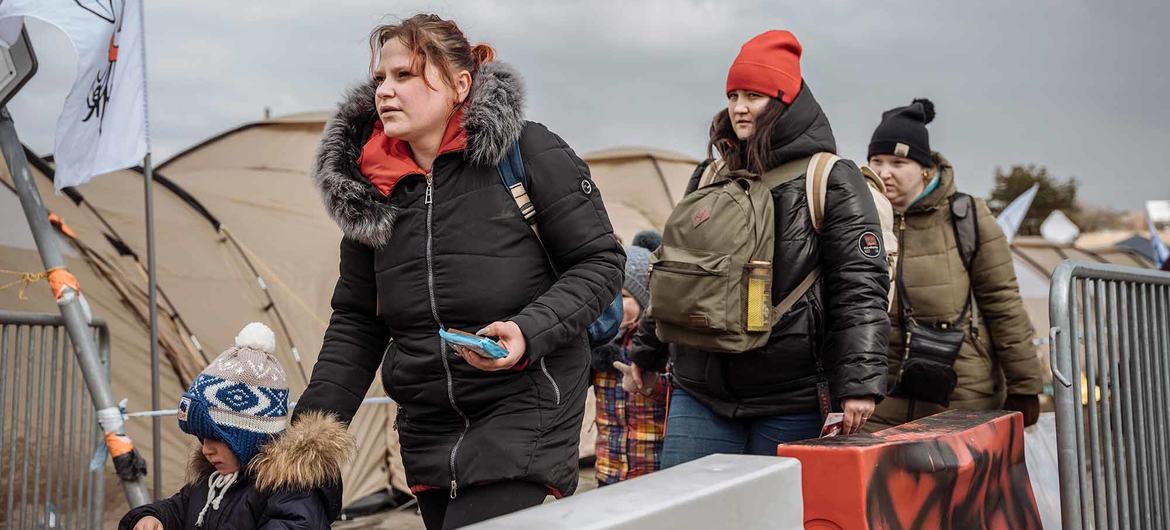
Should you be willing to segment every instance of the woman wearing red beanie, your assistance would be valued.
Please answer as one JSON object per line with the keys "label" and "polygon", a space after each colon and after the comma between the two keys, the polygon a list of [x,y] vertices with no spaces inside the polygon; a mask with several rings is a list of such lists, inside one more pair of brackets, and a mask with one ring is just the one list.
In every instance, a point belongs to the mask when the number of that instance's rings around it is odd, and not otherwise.
{"label": "woman wearing red beanie", "polygon": [[[829,169],[821,230],[815,230],[806,202],[804,166],[815,153],[837,151],[828,120],[800,75],[801,44],[787,31],[767,31],[746,43],[728,72],[726,87],[727,107],[713,119],[708,151],[719,155],[720,160],[702,164],[692,177],[687,193],[699,189],[701,180],[743,170],[759,175],[791,162],[802,168],[799,176],[770,188],[775,218],[774,250],[770,281],[772,302],[782,300],[801,289],[803,281],[819,270],[819,276],[773,326],[764,346],[733,354],[660,341],[653,319],[644,319],[631,357],[638,367],[635,379],[652,382],[646,372],[661,372],[670,360],[673,389],[670,399],[662,466],[667,467],[717,453],[775,454],[777,443],[817,437],[822,422],[821,411],[830,404],[845,412],[845,431],[860,430],[884,392],[886,370],[888,273],[883,249],[859,244],[881,233],[880,221],[863,176],[855,164],[843,159]],[[672,294],[654,292],[651,308]],[[700,215],[682,222],[700,225],[707,217]]]}

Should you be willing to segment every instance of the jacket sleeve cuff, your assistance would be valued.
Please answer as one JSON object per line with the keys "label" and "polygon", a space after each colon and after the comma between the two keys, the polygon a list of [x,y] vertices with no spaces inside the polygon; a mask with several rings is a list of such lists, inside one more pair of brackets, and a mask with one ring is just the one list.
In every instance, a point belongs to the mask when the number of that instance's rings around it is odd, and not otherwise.
{"label": "jacket sleeve cuff", "polygon": [[541,335],[546,335],[547,330],[544,326],[540,325],[536,319],[522,312],[510,319],[513,322],[519,327],[525,339],[526,345],[526,352],[524,358],[519,362],[530,362],[538,360],[547,353],[547,340]]}
{"label": "jacket sleeve cuff", "polygon": [[632,362],[636,363],[642,369],[661,373],[665,371],[668,359],[668,355],[660,355],[653,351],[645,350],[635,350],[630,352],[629,356]]}

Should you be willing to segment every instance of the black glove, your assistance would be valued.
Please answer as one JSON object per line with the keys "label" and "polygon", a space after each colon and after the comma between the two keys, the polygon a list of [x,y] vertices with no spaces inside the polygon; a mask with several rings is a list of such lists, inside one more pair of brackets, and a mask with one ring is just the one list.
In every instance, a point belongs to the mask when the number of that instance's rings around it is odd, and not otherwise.
{"label": "black glove", "polygon": [[1029,426],[1034,424],[1039,420],[1040,408],[1039,399],[1037,395],[1029,395],[1009,394],[1004,402],[1003,409],[1005,410],[1021,412],[1023,415],[1023,421],[1025,426]]}
{"label": "black glove", "polygon": [[615,372],[613,365],[613,361],[622,361],[621,349],[614,341],[606,344],[595,347],[591,350],[591,365],[593,370],[601,372]]}

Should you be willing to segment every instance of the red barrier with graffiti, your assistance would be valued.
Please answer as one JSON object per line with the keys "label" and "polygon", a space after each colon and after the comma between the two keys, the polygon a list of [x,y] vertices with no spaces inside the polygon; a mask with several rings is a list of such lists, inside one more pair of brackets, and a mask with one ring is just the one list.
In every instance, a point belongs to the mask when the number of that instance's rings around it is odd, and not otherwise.
{"label": "red barrier with graffiti", "polygon": [[949,411],[877,433],[819,439],[778,445],[778,455],[801,460],[806,530],[864,529],[882,530],[959,528],[1002,529],[1038,529],[1042,528],[1025,461],[1022,416],[1014,412]]}

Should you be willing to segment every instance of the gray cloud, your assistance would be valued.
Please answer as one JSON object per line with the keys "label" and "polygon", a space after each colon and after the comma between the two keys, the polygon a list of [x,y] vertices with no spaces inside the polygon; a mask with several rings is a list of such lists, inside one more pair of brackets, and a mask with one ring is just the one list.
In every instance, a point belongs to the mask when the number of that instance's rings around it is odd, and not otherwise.
{"label": "gray cloud", "polygon": [[[367,31],[378,22],[429,10],[457,20],[472,41],[489,41],[526,76],[530,94],[529,118],[548,124],[581,152],[626,144],[662,147],[701,157],[709,118],[723,105],[724,72],[744,40],[768,28],[790,28],[804,43],[803,72],[830,117],[843,155],[860,159],[882,110],[908,103],[912,97],[929,96],[938,106],[938,119],[931,125],[932,143],[955,163],[962,187],[978,195],[989,192],[995,167],[1019,163],[1046,164],[1056,175],[1081,179],[1083,199],[1094,204],[1135,209],[1147,198],[1170,198],[1170,180],[1161,174],[1170,164],[1170,107],[1162,101],[1170,91],[1164,56],[1170,49],[1170,39],[1164,31],[1170,11],[1165,5],[1069,2],[744,2],[666,1],[521,2],[498,0],[463,2],[307,1],[268,2],[151,0],[146,5],[153,142],[159,159],[218,132],[261,117],[265,106],[280,114],[331,108],[345,86],[365,75]],[[23,138],[41,153],[51,150],[53,124],[77,63],[64,36],[45,24],[33,22],[30,28],[41,59],[41,72],[10,105]]]}

